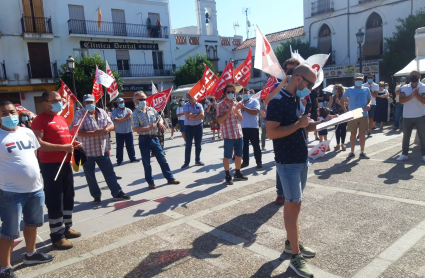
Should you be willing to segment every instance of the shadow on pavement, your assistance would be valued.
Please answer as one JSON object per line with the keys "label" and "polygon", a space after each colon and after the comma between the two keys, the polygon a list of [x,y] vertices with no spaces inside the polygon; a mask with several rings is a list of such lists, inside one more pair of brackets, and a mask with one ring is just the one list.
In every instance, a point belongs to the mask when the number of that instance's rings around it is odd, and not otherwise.
{"label": "shadow on pavement", "polygon": [[[231,246],[236,245],[236,243],[232,243],[212,235],[215,231],[231,233],[233,235],[241,237],[248,241],[244,242],[245,247],[254,243],[257,236],[257,230],[272,217],[279,210],[280,206],[276,206],[273,202],[264,206],[255,212],[241,215],[236,217],[229,221],[217,227],[209,233],[205,233],[194,240],[190,249],[178,249],[155,252],[150,253],[139,265],[125,276],[126,278],[135,277],[153,277],[165,271],[169,270],[171,265],[185,258],[191,257],[200,260],[209,259],[209,260],[218,258],[223,255],[214,253],[220,245]],[[254,277],[266,277],[263,273],[271,273],[275,267],[268,263],[259,269],[260,276]]]}
{"label": "shadow on pavement", "polygon": [[314,173],[317,177],[319,179],[328,179],[333,175],[337,175],[345,173],[351,172],[351,169],[359,164],[359,158],[351,160],[345,160],[340,163],[335,164],[332,168],[320,169],[315,170]]}

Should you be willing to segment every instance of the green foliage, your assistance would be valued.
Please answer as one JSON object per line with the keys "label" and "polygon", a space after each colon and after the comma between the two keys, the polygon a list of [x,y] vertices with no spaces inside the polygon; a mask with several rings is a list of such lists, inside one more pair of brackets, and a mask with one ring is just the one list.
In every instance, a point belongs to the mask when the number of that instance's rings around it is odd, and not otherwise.
{"label": "green foliage", "polygon": [[174,84],[176,88],[179,86],[183,85],[196,83],[202,78],[205,68],[204,63],[218,76],[218,72],[214,68],[212,64],[207,58],[206,53],[203,57],[199,52],[196,54],[191,56],[185,60],[185,64],[177,69],[174,73]]}
{"label": "green foliage", "polygon": [[424,27],[425,23],[425,11],[421,10],[416,13],[416,15],[410,15],[404,19],[396,19],[400,24],[396,26],[396,30],[391,38],[385,38],[386,44],[386,49],[383,56],[384,64],[384,68],[387,74],[391,74],[397,72],[403,68],[415,58],[415,41],[414,37],[416,28]]}
{"label": "green foliage", "polygon": [[[77,93],[77,98],[81,100],[84,94],[91,94],[95,75],[96,64],[100,70],[106,72],[106,63],[102,60],[100,55],[96,53],[92,57],[88,56],[84,57],[80,60],[79,60],[74,57],[75,61],[75,70],[74,72],[76,89]],[[67,64],[65,63],[60,66],[59,73],[61,79],[66,83],[69,88],[73,91],[73,84],[71,75],[66,72]],[[118,86],[118,90],[121,92],[123,88],[123,83],[122,79],[116,71],[112,70],[113,74]]]}
{"label": "green foliage", "polygon": [[277,58],[282,67],[284,65],[283,64],[287,59],[291,58],[290,46],[292,46],[292,51],[298,50],[299,54],[305,59],[306,59],[312,55],[319,54],[321,53],[318,48],[314,47],[310,47],[309,43],[307,42],[303,42],[299,39],[295,40],[296,39],[292,39],[292,40],[282,43],[276,47],[275,52]]}

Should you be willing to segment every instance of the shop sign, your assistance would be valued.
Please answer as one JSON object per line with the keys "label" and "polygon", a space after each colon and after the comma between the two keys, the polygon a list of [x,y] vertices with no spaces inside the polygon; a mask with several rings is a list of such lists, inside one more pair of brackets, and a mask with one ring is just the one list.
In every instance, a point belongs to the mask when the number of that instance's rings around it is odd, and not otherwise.
{"label": "shop sign", "polygon": [[107,49],[128,50],[159,50],[158,44],[140,43],[129,43],[113,42],[109,42],[87,41],[80,41],[80,47],[86,49]]}
{"label": "shop sign", "polygon": [[[324,77],[327,79],[332,78],[336,78],[353,77],[355,73],[359,73],[360,69],[359,65],[347,65],[345,66],[344,66],[327,67],[323,69],[324,73]],[[363,63],[362,66],[363,70],[362,73],[366,75],[370,73],[379,74],[379,62],[373,62],[371,63]]]}
{"label": "shop sign", "polygon": [[54,84],[52,85],[34,85],[14,86],[1,86],[0,89],[0,93],[22,92],[42,91],[51,90],[56,90],[58,86]]}
{"label": "shop sign", "polygon": [[[151,94],[152,88],[152,84],[123,84],[123,88],[122,92],[132,92],[143,91],[148,94]],[[154,85],[157,86],[157,84]]]}

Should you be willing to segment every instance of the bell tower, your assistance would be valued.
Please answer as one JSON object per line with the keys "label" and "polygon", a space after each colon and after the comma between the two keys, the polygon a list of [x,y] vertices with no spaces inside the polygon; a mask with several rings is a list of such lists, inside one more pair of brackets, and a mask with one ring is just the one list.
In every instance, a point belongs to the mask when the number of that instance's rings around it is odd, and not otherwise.
{"label": "bell tower", "polygon": [[217,21],[216,0],[195,0],[196,5],[197,23],[198,30],[197,35],[203,35],[218,36]]}

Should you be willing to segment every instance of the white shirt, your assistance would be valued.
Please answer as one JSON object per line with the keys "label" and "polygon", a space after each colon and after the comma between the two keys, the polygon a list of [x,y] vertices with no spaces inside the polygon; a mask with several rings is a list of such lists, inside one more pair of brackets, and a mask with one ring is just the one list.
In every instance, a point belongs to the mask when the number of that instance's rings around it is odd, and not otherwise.
{"label": "white shirt", "polygon": [[[425,115],[425,104],[423,104],[415,97],[412,98],[412,99],[407,102],[403,104],[403,117],[406,118],[416,118],[421,117]],[[400,91],[400,93],[404,93],[406,97],[412,95],[414,88],[413,89],[410,82],[409,84],[402,87]],[[425,94],[425,85],[419,82],[417,87],[420,87],[419,92],[423,97]]]}
{"label": "white shirt", "polygon": [[[365,83],[364,82],[363,87],[369,88],[369,89],[372,95],[373,92],[378,92],[379,90],[379,85],[375,83],[369,84],[370,83]],[[376,105],[376,98],[372,96],[371,98],[372,100],[372,105]]]}
{"label": "white shirt", "polygon": [[43,188],[42,187],[39,165],[34,151],[41,147],[34,134],[29,128],[19,127],[16,131],[9,132],[2,129],[0,129],[0,190],[9,192],[24,193],[35,192]]}
{"label": "white shirt", "polygon": [[177,114],[182,114],[183,112],[183,115],[179,117],[178,118],[179,121],[182,120],[184,121],[186,117],[185,118],[183,107],[184,106],[180,107],[181,106],[177,107],[176,114],[179,115]]}

